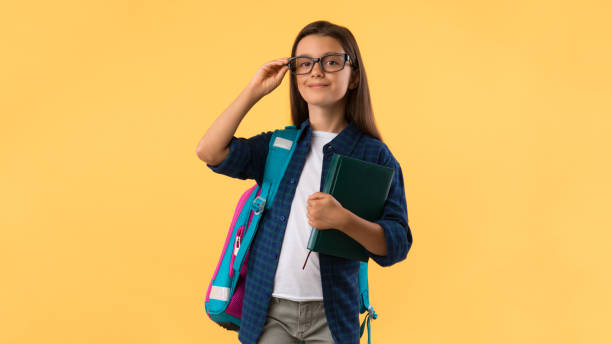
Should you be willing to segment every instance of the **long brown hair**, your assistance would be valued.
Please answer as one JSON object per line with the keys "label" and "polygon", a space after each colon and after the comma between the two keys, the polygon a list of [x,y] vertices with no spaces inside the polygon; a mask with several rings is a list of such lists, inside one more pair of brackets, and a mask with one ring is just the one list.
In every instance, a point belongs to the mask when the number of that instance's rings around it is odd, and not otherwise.
{"label": "long brown hair", "polygon": [[[295,56],[296,49],[299,42],[303,37],[313,34],[332,37],[339,41],[345,51],[350,57],[352,67],[358,71],[359,81],[357,87],[352,89],[347,90],[346,98],[345,119],[349,122],[352,120],[361,131],[381,141],[382,138],[376,126],[371,103],[371,99],[367,80],[365,70],[357,43],[353,35],[347,28],[323,20],[313,22],[305,26],[298,34],[293,44],[291,56]],[[290,99],[292,120],[294,125],[298,126],[309,117],[307,102],[303,99],[298,89],[295,75],[291,74],[290,81]]]}

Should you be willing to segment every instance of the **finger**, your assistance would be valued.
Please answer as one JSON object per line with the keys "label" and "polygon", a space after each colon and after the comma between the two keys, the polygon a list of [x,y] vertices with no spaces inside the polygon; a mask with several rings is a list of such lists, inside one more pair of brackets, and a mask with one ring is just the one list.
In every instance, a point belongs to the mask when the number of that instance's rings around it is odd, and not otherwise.
{"label": "finger", "polygon": [[307,198],[310,199],[317,199],[321,197],[321,193],[320,192],[316,192],[312,194]]}
{"label": "finger", "polygon": [[264,67],[271,70],[276,70],[285,65],[281,62],[276,62],[278,63],[271,62],[273,63],[266,64]]}
{"label": "finger", "polygon": [[282,66],[277,73],[277,77],[280,77],[284,76],[288,69],[288,67],[286,66]]}
{"label": "finger", "polygon": [[264,63],[264,68],[269,69],[277,69],[279,66],[286,65],[286,63],[282,61],[278,60],[276,61],[271,61],[265,64]]}

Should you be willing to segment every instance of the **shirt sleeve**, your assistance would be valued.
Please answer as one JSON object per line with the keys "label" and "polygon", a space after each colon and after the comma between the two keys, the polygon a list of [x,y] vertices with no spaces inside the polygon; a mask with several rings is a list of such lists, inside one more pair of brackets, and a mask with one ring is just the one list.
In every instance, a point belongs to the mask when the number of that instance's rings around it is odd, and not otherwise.
{"label": "shirt sleeve", "polygon": [[242,138],[232,137],[229,146],[229,153],[225,159],[217,165],[206,164],[213,172],[240,179],[255,179],[260,186],[262,183],[264,170],[268,152],[269,142],[273,132],[267,131],[249,138]]}
{"label": "shirt sleeve", "polygon": [[387,160],[383,165],[394,168],[395,172],[393,176],[388,196],[384,206],[383,213],[380,219],[374,222],[378,224],[383,228],[385,237],[387,253],[385,256],[376,255],[366,250],[371,258],[381,266],[390,266],[406,258],[408,252],[412,245],[412,237],[411,230],[408,224],[407,208],[405,196],[403,177],[401,167],[389,151],[388,153]]}

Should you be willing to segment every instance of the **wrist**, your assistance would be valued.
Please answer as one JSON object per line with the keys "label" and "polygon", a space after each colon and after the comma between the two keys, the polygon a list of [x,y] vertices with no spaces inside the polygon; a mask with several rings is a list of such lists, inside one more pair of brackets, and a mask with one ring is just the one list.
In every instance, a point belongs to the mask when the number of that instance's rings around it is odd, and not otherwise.
{"label": "wrist", "polygon": [[250,83],[249,83],[242,92],[243,95],[248,98],[249,102],[252,104],[254,104],[260,100],[260,99],[264,96],[257,92],[257,91],[255,87]]}
{"label": "wrist", "polygon": [[338,229],[346,234],[348,234],[347,232],[349,231],[352,226],[351,227],[353,213],[348,210],[345,208],[343,208],[342,211],[340,218],[340,224]]}

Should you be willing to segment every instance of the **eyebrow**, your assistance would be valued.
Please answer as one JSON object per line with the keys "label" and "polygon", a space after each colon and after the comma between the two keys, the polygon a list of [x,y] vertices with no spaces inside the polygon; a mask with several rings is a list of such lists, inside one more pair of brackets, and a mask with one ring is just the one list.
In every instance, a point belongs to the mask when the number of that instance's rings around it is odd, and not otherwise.
{"label": "eyebrow", "polygon": [[[327,52],[322,55],[322,56],[330,54],[342,54],[342,53],[330,51]],[[312,57],[312,56],[308,54],[304,54],[298,55],[296,53],[296,56],[299,56]]]}

